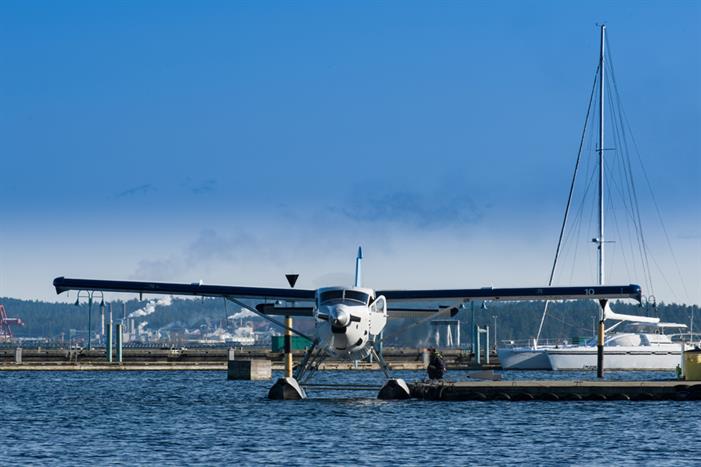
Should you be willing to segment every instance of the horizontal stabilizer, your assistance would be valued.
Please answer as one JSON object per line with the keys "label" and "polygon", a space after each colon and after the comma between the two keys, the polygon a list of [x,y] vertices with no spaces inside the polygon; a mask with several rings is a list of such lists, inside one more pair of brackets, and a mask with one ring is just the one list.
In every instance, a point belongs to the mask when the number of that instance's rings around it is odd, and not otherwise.
{"label": "horizontal stabilizer", "polygon": [[261,313],[268,315],[280,315],[284,316],[307,317],[313,317],[313,307],[286,307],[276,306],[270,302],[265,304],[260,304],[256,305],[256,309]]}

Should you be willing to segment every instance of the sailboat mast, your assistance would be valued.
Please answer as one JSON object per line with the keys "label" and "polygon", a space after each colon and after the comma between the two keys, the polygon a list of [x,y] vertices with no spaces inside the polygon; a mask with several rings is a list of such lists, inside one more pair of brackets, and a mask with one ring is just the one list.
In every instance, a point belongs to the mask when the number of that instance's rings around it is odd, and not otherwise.
{"label": "sailboat mast", "polygon": [[[599,270],[599,285],[603,285],[605,281],[604,268],[604,247],[605,243],[604,236],[604,147],[604,93],[605,71],[604,53],[605,51],[605,25],[601,25],[601,36],[599,70],[599,145],[598,149],[599,153],[599,227],[598,248]],[[604,357],[606,306],[606,301],[602,300],[600,303],[601,308],[599,316],[599,324],[597,340],[597,378],[603,378],[604,374]]]}
{"label": "sailboat mast", "polygon": [[599,227],[598,250],[598,264],[599,268],[598,275],[599,285],[604,285],[605,281],[604,260],[604,247],[605,243],[604,238],[604,145],[604,102],[605,64],[604,60],[605,34],[606,26],[602,24],[601,29],[600,60],[599,63],[599,146],[598,150],[599,154]]}

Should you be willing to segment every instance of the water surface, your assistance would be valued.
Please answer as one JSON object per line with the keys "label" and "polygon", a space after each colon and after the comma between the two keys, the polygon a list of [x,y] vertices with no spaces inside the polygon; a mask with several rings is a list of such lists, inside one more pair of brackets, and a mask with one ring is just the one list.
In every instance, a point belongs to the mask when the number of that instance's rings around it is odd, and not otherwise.
{"label": "water surface", "polygon": [[[272,382],[227,381],[225,372],[0,372],[4,392],[0,406],[0,437],[3,441],[2,465],[95,465],[118,464],[199,465],[241,464],[290,465],[500,465],[520,463],[547,465],[579,464],[701,465],[701,404],[697,402],[654,401],[486,402],[378,401],[372,392],[311,393],[312,399],[304,401],[270,401],[265,398]],[[382,384],[382,375],[378,371],[319,372],[316,382]],[[505,372],[506,378],[591,378],[591,374],[520,372]],[[607,379],[665,379],[674,376],[669,373],[608,372]],[[424,376],[422,372],[397,372],[411,382]],[[464,378],[464,372],[452,372],[451,378]]]}

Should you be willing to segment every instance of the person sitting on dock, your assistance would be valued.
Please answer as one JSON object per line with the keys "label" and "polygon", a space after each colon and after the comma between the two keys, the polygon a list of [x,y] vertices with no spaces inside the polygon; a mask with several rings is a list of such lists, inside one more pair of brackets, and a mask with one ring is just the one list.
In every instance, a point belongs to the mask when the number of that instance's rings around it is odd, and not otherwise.
{"label": "person sitting on dock", "polygon": [[436,350],[433,347],[430,351],[430,357],[429,364],[427,368],[427,371],[429,379],[435,379],[439,380],[443,379],[443,376],[446,371],[446,367],[445,362],[441,353]]}

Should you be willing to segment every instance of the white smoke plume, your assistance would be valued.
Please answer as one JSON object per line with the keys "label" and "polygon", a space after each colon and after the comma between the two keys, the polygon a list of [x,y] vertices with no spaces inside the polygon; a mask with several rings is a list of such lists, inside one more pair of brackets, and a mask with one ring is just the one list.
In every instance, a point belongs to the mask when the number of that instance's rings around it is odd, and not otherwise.
{"label": "white smoke plume", "polygon": [[169,306],[172,302],[172,297],[169,296],[158,299],[150,300],[144,307],[134,311],[128,315],[128,318],[135,318],[140,317],[147,316],[155,312],[157,306]]}
{"label": "white smoke plume", "polygon": [[255,313],[251,311],[244,308],[240,308],[242,309],[239,312],[229,316],[228,319],[231,320],[245,319],[248,318],[257,317],[259,316]]}

